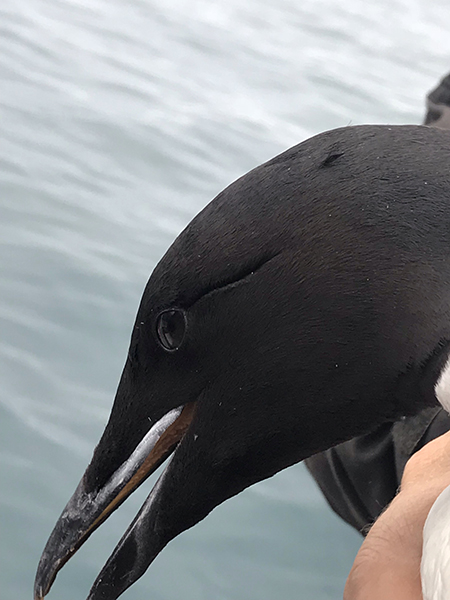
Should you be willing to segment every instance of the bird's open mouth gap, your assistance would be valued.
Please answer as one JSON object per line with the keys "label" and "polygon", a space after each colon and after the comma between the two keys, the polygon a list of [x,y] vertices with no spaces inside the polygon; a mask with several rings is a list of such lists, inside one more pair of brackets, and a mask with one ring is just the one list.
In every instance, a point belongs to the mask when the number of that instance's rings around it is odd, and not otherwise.
{"label": "bird's open mouth gap", "polygon": [[161,465],[177,446],[183,437],[191,422],[194,414],[195,406],[195,402],[190,402],[183,406],[179,414],[167,428],[163,431],[150,451],[146,456],[132,476],[128,480],[121,488],[120,482],[116,482],[117,479],[126,478],[126,473],[118,473],[121,469],[126,471],[129,463],[131,463],[129,469],[134,468],[132,463],[134,454],[139,451],[141,444],[139,444],[135,451],[122,467],[115,473],[102,491],[104,493],[108,493],[108,488],[112,486],[118,486],[119,491],[93,523],[89,529],[90,530],[96,527],[119,505],[149,476]]}

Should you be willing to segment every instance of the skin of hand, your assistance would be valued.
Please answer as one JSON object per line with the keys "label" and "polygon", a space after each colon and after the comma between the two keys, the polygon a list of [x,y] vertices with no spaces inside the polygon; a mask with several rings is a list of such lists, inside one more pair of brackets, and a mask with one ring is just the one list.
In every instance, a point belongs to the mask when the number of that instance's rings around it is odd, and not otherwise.
{"label": "skin of hand", "polygon": [[422,600],[420,573],[420,565],[422,550],[422,532],[426,518],[434,502],[439,495],[450,483],[450,431],[430,442],[410,458],[405,467],[399,492],[392,502],[372,526],[355,559],[344,589],[344,600]]}

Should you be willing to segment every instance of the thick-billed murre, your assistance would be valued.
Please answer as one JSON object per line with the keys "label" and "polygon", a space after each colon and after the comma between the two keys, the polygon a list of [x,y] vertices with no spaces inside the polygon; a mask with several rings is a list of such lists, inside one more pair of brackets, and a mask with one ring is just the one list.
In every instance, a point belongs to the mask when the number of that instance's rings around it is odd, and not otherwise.
{"label": "thick-billed murre", "polygon": [[195,524],[226,499],[282,469],[331,446],[437,402],[435,388],[450,353],[450,132],[422,126],[357,126],[330,131],[307,140],[248,173],[219,194],[178,237],[153,272],[142,297],[131,339],[130,349],[108,423],[87,470],[53,530],[39,564],[35,587],[35,599],[46,596],[58,570],[89,536],[125,498],[171,454],[170,462],[91,589],[89,600],[113,600],[142,575],[168,541]]}

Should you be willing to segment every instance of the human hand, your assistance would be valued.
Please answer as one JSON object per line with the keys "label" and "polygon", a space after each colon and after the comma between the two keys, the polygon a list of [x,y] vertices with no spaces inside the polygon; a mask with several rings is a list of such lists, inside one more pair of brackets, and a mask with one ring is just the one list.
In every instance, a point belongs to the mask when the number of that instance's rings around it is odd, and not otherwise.
{"label": "human hand", "polygon": [[450,431],[432,441],[411,457],[406,465],[402,479],[400,491],[389,506],[374,524],[358,552],[346,583],[343,600],[422,600],[420,573],[420,565],[422,550],[422,533],[425,521],[434,502],[439,495],[450,483]]}

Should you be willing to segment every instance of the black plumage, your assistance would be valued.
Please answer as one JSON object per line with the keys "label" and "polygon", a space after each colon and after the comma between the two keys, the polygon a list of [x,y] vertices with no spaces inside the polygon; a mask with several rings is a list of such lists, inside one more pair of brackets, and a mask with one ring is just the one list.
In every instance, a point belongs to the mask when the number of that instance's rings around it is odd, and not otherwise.
{"label": "black plumage", "polygon": [[[75,495],[52,534],[40,564],[36,582],[36,598],[43,597],[60,565],[109,514],[97,499],[111,493],[112,511],[119,503],[107,484],[156,421],[182,404],[193,408],[186,426],[158,463],[175,449],[172,460],[138,516],[114,552],[91,590],[90,598],[113,600],[138,578],[169,540],[207,515],[217,505],[252,484],[319,451],[436,403],[434,387],[450,350],[450,133],[423,126],[359,126],[334,130],[307,140],[248,173],[219,194],[180,234],[155,269],[145,289],[132,334],[130,350],[107,427]],[[161,312],[177,314],[173,332],[167,314],[163,333],[181,340],[175,349],[161,343]],[[82,512],[86,497],[95,509]]]}

